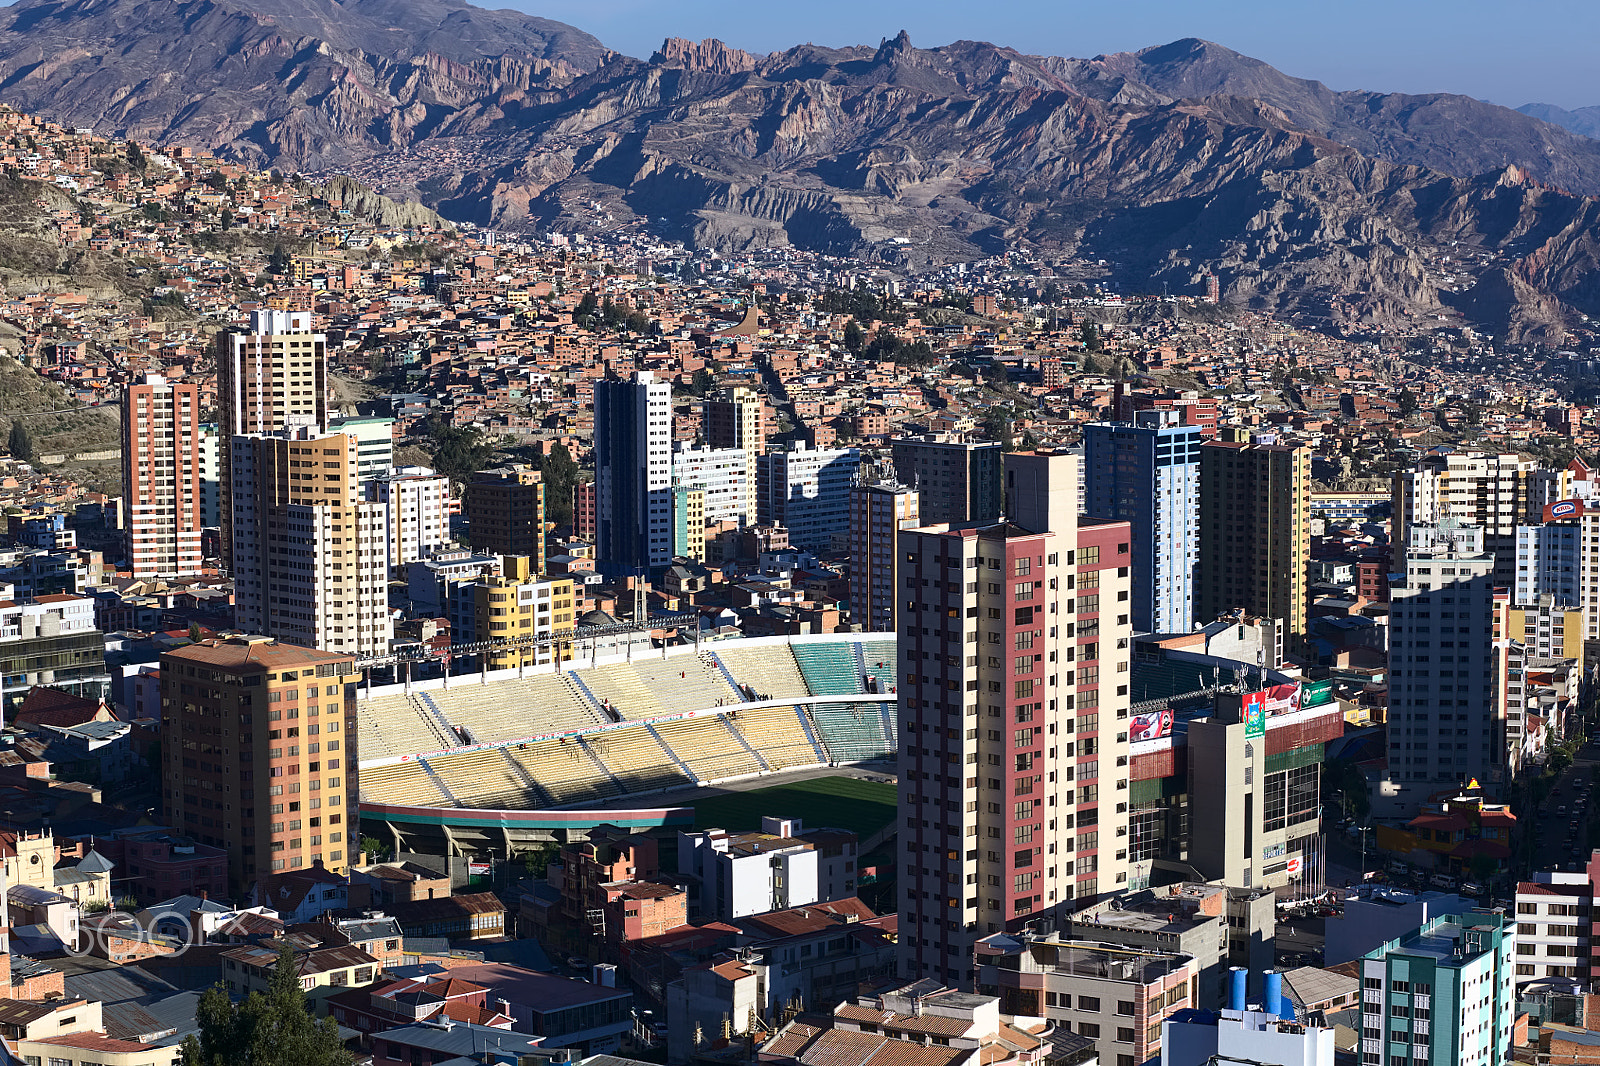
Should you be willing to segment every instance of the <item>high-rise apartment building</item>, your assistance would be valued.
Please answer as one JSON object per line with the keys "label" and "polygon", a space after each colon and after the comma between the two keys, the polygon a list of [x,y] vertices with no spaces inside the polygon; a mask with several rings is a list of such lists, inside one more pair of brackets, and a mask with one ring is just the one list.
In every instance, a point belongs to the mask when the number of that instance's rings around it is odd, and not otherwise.
{"label": "high-rise apartment building", "polygon": [[581,480],[574,485],[573,516],[573,535],[581,540],[592,543],[596,535],[597,504],[595,483],[591,480]]}
{"label": "high-rise apartment building", "polygon": [[544,572],[546,558],[544,530],[545,500],[541,473],[520,463],[476,472],[465,488],[462,503],[463,515],[467,519],[469,543],[476,550],[504,556],[525,556],[531,559],[536,573]]}
{"label": "high-rise apartment building", "polygon": [[706,553],[707,492],[703,487],[675,484],[672,488],[672,557],[703,561]]}
{"label": "high-rise apartment building", "polygon": [[229,884],[241,896],[260,877],[319,865],[335,875],[346,872],[357,838],[357,741],[356,684],[361,677],[351,657],[280,643],[260,636],[200,641],[161,656],[162,794],[165,818],[194,840],[229,851]]}
{"label": "high-rise apartment building", "polygon": [[390,571],[402,573],[410,563],[427,557],[450,542],[450,478],[427,467],[386,467],[382,474],[362,484],[368,499],[386,505],[388,538],[387,553]]}
{"label": "high-rise apartment building", "polygon": [[387,654],[394,630],[387,602],[388,562],[387,504],[363,499],[357,476],[357,440],[345,434],[324,435],[312,428],[269,436],[235,436],[231,445],[231,507],[235,589],[235,624],[244,632],[264,634],[288,643],[346,654]]}
{"label": "high-rise apartment building", "polygon": [[1523,643],[1534,657],[1582,659],[1584,655],[1584,632],[1582,611],[1550,595],[1542,595],[1532,602],[1520,603],[1513,601],[1506,606],[1505,636]]}
{"label": "high-rise apartment building", "polygon": [[764,398],[760,393],[743,386],[733,386],[704,401],[703,410],[703,433],[706,446],[713,449],[737,448],[758,456],[764,451],[766,432],[764,413]]}
{"label": "high-rise apartment building", "polygon": [[1494,911],[1440,916],[1368,953],[1360,962],[1362,978],[1362,1022],[1361,1063],[1366,1066],[1509,1066],[1513,1061],[1513,1024],[1517,1009],[1513,972],[1516,931],[1513,918]]}
{"label": "high-rise apartment building", "polygon": [[214,423],[201,424],[198,445],[198,460],[200,473],[201,527],[220,527],[222,502],[221,441],[218,425]]}
{"label": "high-rise apartment building", "polygon": [[708,448],[688,446],[680,442],[672,453],[672,477],[675,484],[702,489],[705,494],[705,520],[712,523],[731,522],[749,525],[755,518],[754,496],[756,463],[746,452],[737,448]]}
{"label": "high-rise apartment building", "polygon": [[[748,501],[754,492],[759,457],[765,452],[768,428],[765,418],[765,398],[758,392],[743,386],[733,386],[706,400],[703,407],[703,437],[706,449],[712,451],[736,449],[743,453],[745,462],[745,497]],[[708,498],[708,508],[715,512],[715,503]]]}
{"label": "high-rise apartment building", "polygon": [[893,441],[893,457],[896,479],[918,491],[920,520],[926,524],[993,522],[998,520],[1002,506],[1001,469],[1001,445],[992,441],[969,442],[933,436]]}
{"label": "high-rise apartment building", "polygon": [[193,384],[171,383],[152,373],[141,383],[126,386],[122,404],[122,473],[127,522],[127,556],[134,578],[193,577],[201,572],[203,516],[199,410],[199,387]]}
{"label": "high-rise apartment building", "polygon": [[1516,890],[1517,951],[1515,981],[1519,985],[1556,978],[1570,979],[1587,989],[1600,968],[1590,950],[1600,932],[1595,927],[1595,918],[1600,912],[1600,853],[1590,851],[1579,870],[1535,872],[1531,880],[1518,883]]}
{"label": "high-rise apartment building", "polygon": [[1505,651],[1495,637],[1494,556],[1483,549],[1483,530],[1449,521],[1439,525],[1412,523],[1390,594],[1390,657],[1389,764],[1391,779],[1405,786],[1459,785],[1474,777],[1484,783],[1503,780],[1506,749],[1503,694],[1498,683],[1497,657]]}
{"label": "high-rise apartment building", "polygon": [[344,433],[357,439],[357,472],[360,480],[365,481],[387,475],[394,464],[393,459],[394,444],[393,435],[395,419],[384,417],[343,417],[332,419],[327,427],[329,432]]}
{"label": "high-rise apartment building", "polygon": [[594,383],[594,436],[596,460],[596,556],[602,568],[616,573],[638,572],[670,562],[672,545],[672,422],[670,385],[647,371],[634,371],[627,380],[608,379]]}
{"label": "high-rise apartment building", "polygon": [[1306,629],[1309,551],[1310,448],[1304,445],[1208,442],[1201,445],[1200,523],[1194,596],[1193,622],[1204,624],[1240,607],[1250,614],[1283,620],[1290,646],[1298,645]]}
{"label": "high-rise apartment building", "polygon": [[1130,532],[1127,522],[1079,522],[1075,514],[1077,463],[1071,455],[1009,455],[1006,460],[1008,522],[921,526],[900,532],[899,692],[902,727],[899,761],[900,963],[903,976],[972,988],[975,942],[993,932],[1015,930],[1037,913],[1071,900],[1091,900],[1127,884],[1129,585]]}
{"label": "high-rise apartment building", "polygon": [[452,638],[458,643],[505,641],[508,646],[483,652],[485,669],[496,670],[544,664],[572,659],[572,645],[560,639],[560,634],[569,633],[575,628],[574,579],[567,576],[541,579],[527,556],[505,557],[501,573],[458,586],[451,591]]}
{"label": "high-rise apartment building", "polygon": [[1539,521],[1542,504],[1535,504],[1545,493],[1558,492],[1564,481],[1540,478],[1536,463],[1513,454],[1498,455],[1474,452],[1443,452],[1424,456],[1413,469],[1395,474],[1393,485],[1393,541],[1406,544],[1406,528],[1412,524],[1436,525],[1449,519],[1484,530],[1484,548],[1496,556],[1496,582],[1511,588],[1518,574],[1516,558],[1517,525]]}
{"label": "high-rise apartment building", "polygon": [[249,329],[233,329],[218,334],[214,342],[217,371],[217,411],[221,457],[221,523],[224,563],[232,567],[230,499],[232,438],[239,435],[270,434],[291,428],[326,427],[330,416],[326,370],[326,336],[313,331],[311,312],[266,310],[252,312]]}
{"label": "high-rise apartment building", "polygon": [[1099,518],[1128,520],[1132,530],[1132,616],[1136,631],[1178,634],[1192,629],[1193,581],[1198,552],[1201,428],[1182,425],[1178,412],[1167,410],[1138,411],[1131,423],[1095,423],[1083,427],[1085,513]]}
{"label": "high-rise apartment building", "polygon": [[917,492],[892,481],[857,485],[851,490],[849,505],[851,618],[867,632],[896,632],[899,558],[896,542],[901,529],[920,525]]}
{"label": "high-rise apartment building", "polygon": [[791,545],[813,551],[827,551],[844,545],[849,534],[849,495],[862,459],[857,448],[820,449],[808,447],[804,441],[797,441],[787,450],[773,449],[760,457],[757,481],[757,520],[764,525],[782,525],[788,530]]}

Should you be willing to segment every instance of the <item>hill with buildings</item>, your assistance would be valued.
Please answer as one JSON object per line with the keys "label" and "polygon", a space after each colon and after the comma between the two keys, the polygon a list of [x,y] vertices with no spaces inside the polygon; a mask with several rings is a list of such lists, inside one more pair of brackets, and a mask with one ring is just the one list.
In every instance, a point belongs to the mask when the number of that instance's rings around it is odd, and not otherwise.
{"label": "hill with buildings", "polygon": [[[980,41],[917,49],[904,32],[874,48],[802,46],[760,57],[711,41],[669,40],[646,62],[617,54],[571,26],[459,4],[299,0],[104,0],[58,4],[25,0],[0,12],[0,78],[8,102],[76,126],[200,148],[255,165],[322,174],[349,173],[400,199],[420,199],[449,217],[497,228],[603,230],[636,221],[701,248],[724,250],[791,245],[906,269],[979,258],[1016,243],[1089,262],[1120,286],[1194,292],[1208,273],[1220,278],[1224,299],[1314,324],[1387,326],[1455,310],[1503,337],[1557,340],[1576,313],[1600,314],[1593,201],[1600,188],[1600,143],[1529,115],[1462,96],[1338,92],[1200,39],[1087,59],[1036,57]],[[1454,272],[1446,285],[1430,279],[1425,263],[1451,254]]]}

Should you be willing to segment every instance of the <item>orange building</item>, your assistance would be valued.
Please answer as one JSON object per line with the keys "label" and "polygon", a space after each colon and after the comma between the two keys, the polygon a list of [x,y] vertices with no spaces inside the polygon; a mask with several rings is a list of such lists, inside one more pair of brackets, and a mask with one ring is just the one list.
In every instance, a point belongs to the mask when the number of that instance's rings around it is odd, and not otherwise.
{"label": "orange building", "polygon": [[357,773],[355,686],[360,676],[351,657],[280,643],[261,636],[200,641],[161,656],[163,750],[162,790],[166,821],[202,843],[228,849],[230,886],[240,894],[258,879],[277,872],[320,866],[337,875],[346,872],[353,843]]}

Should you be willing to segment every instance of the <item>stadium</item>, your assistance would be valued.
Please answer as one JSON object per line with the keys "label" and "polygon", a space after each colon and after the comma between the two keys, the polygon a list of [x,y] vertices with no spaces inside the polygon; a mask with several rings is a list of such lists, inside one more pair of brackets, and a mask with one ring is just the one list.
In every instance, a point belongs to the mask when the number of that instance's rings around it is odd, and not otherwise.
{"label": "stadium", "polygon": [[604,822],[639,829],[693,824],[694,809],[670,804],[674,794],[704,786],[779,781],[800,771],[893,759],[898,744],[895,705],[895,642],[891,634],[834,634],[746,639],[634,651],[632,659],[452,677],[365,690],[358,699],[360,804],[363,832],[400,851],[458,855],[485,852],[507,856],[543,841],[564,839]]}

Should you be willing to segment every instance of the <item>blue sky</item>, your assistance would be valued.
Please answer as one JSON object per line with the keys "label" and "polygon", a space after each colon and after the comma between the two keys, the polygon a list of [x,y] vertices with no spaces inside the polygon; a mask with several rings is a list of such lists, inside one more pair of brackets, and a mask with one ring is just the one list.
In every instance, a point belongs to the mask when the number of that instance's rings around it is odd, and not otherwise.
{"label": "blue sky", "polygon": [[1279,0],[1273,4],[1259,0],[1112,0],[1092,5],[1029,0],[802,0],[475,0],[484,6],[509,6],[577,25],[619,51],[645,59],[666,36],[715,37],[752,51],[767,52],[806,42],[828,45],[872,44],[905,28],[918,46],[933,46],[964,38],[994,41],[1029,53],[1079,56],[1133,49],[1186,37],[1202,37],[1266,61],[1290,74],[1318,79],[1337,89],[1419,92],[1459,92],[1512,106],[1539,100],[1572,108],[1600,103],[1600,79],[1593,74],[1592,51],[1600,32],[1600,4],[1567,0],[1525,0],[1517,4],[1479,0]]}

